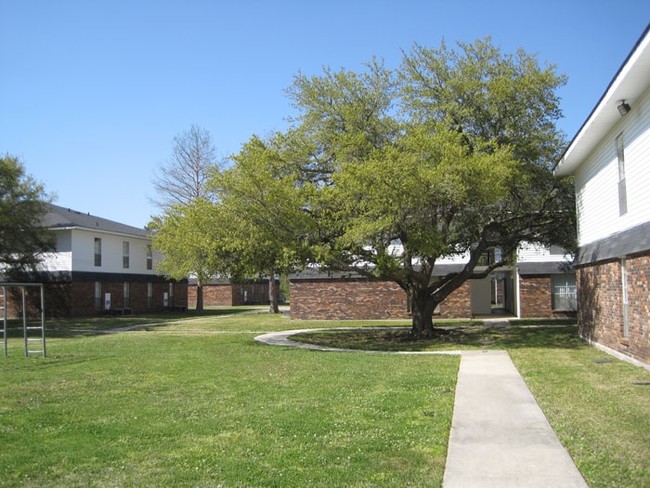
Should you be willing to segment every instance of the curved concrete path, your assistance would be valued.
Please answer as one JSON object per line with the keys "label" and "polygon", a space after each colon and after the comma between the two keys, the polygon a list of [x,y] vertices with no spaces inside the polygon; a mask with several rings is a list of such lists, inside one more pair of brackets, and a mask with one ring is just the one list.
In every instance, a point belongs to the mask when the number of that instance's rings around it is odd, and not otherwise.
{"label": "curved concrete path", "polygon": [[[513,488],[588,487],[573,461],[558,439],[536,401],[506,351],[449,351],[429,354],[455,354],[461,356],[447,458],[442,488]],[[290,336],[303,332],[323,329],[303,329],[259,335],[254,339],[266,344],[335,352],[353,352],[378,353],[382,352],[339,349],[306,344],[290,340]],[[397,354],[424,354],[404,352]]]}

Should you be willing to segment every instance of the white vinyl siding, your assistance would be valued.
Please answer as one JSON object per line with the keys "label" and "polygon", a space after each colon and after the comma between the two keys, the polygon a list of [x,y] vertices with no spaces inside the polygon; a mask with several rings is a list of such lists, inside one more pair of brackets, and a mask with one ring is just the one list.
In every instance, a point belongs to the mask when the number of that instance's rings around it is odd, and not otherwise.
{"label": "white vinyl siding", "polygon": [[[129,267],[124,269],[125,260],[124,236],[107,233],[98,233],[76,229],[71,231],[72,249],[72,271],[82,271],[114,273],[143,274],[154,275],[153,269],[147,269],[147,261],[148,247],[151,243],[151,239],[133,237],[129,237],[129,249],[128,253]],[[101,269],[94,266],[93,255],[94,237],[101,237],[102,243],[102,264]],[[153,253],[153,268],[161,257],[157,253]]]}
{"label": "white vinyl siding", "polygon": [[548,262],[567,261],[571,262],[573,258],[571,255],[565,254],[565,251],[556,246],[547,247],[538,244],[522,243],[517,250],[517,262]]}
{"label": "white vinyl siding", "polygon": [[[644,116],[650,109],[650,89],[634,105],[630,113],[619,122],[601,142],[579,168],[576,174],[576,188],[578,220],[578,244],[582,246],[636,226],[650,220],[650,193],[647,186],[650,181],[650,117]],[[625,155],[625,186],[627,205],[627,210],[623,216],[619,210],[619,166],[616,148],[616,138],[620,133],[624,133]]]}

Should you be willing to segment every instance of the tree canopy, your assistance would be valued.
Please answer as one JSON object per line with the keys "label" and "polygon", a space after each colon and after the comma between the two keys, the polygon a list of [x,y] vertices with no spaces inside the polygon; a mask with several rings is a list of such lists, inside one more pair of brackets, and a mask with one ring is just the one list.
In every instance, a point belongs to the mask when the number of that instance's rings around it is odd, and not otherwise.
{"label": "tree canopy", "polygon": [[168,161],[160,167],[159,172],[154,178],[153,183],[157,196],[152,200],[158,206],[164,210],[175,205],[187,204],[199,199],[211,199],[211,194],[207,187],[207,183],[212,168],[219,167],[221,162],[217,157],[217,150],[208,131],[196,125],[192,125],[188,130],[174,137],[172,155]]}
{"label": "tree canopy", "polygon": [[9,276],[34,270],[41,258],[43,253],[54,249],[54,236],[44,227],[43,218],[47,212],[50,199],[46,193],[43,186],[26,173],[23,165],[17,157],[6,155],[0,158],[0,274],[4,274]]}
{"label": "tree canopy", "polygon": [[163,211],[161,215],[154,217],[149,227],[154,233],[152,246],[162,253],[163,259],[157,270],[175,279],[183,279],[191,275],[197,280],[196,310],[203,311],[203,287],[213,275],[223,271],[226,264],[217,258],[222,255],[222,247],[219,243],[213,223],[217,215],[214,205],[214,193],[209,189],[208,182],[212,171],[219,169],[221,162],[217,160],[216,151],[209,131],[193,124],[190,129],[174,137],[172,156],[160,169],[160,173],[154,178],[153,184],[158,197],[153,200]]}
{"label": "tree canopy", "polygon": [[[483,276],[507,262],[522,241],[571,246],[575,228],[572,183],[554,178],[550,168],[565,140],[554,124],[561,114],[556,90],[566,81],[552,66],[541,66],[534,57],[519,50],[515,55],[504,54],[487,39],[450,49],[443,43],[437,50],[415,45],[410,53],[404,53],[402,66],[393,72],[374,60],[363,73],[325,70],[321,76],[297,76],[289,93],[299,113],[289,134],[302,153],[296,187],[312,186],[309,200],[304,204],[319,232],[312,235],[315,262],[325,267],[352,271],[370,278],[394,280],[407,292],[413,306],[413,334],[419,338],[433,333],[431,313],[437,305],[469,278]],[[464,258],[462,271],[445,274],[436,273],[435,264],[442,258],[455,256]],[[500,248],[502,260],[480,267],[481,257],[492,248]]]}
{"label": "tree canopy", "polygon": [[[572,181],[554,178],[551,168],[566,140],[555,124],[561,113],[557,91],[566,81],[552,65],[541,66],[535,57],[520,50],[513,54],[502,53],[488,38],[450,48],[444,43],[432,50],[415,44],[410,52],[404,52],[402,64],[393,71],[374,59],[360,72],[326,69],[317,76],[297,75],[287,92],[296,110],[289,129],[265,139],[253,136],[232,159],[234,166],[224,171],[212,171],[209,203],[215,210],[205,235],[218,231],[221,264],[213,263],[210,270],[226,264],[227,273],[274,277],[275,272],[312,264],[328,269],[349,271],[368,278],[394,281],[407,293],[412,307],[414,337],[434,334],[432,315],[436,306],[470,278],[483,277],[509,262],[520,242],[556,244],[572,249],[575,241],[575,219]],[[459,257],[462,269],[444,274],[436,264],[448,257]],[[485,264],[481,258],[496,248],[500,259]]]}
{"label": "tree canopy", "polygon": [[231,276],[269,277],[269,299],[271,312],[278,312],[277,294],[275,288],[275,274],[288,272],[304,264],[306,259],[309,218],[303,209],[305,198],[301,189],[296,186],[298,168],[284,157],[291,153],[285,145],[286,139],[282,134],[277,134],[265,141],[255,135],[243,146],[239,154],[233,156],[234,165],[225,172],[213,172],[212,187],[217,195],[222,218],[220,222],[224,246],[233,255],[237,255],[237,266],[230,271]]}
{"label": "tree canopy", "polygon": [[217,206],[205,199],[197,199],[189,203],[170,206],[162,216],[154,217],[148,226],[152,233],[152,246],[163,255],[156,271],[178,280],[186,279],[191,276],[197,280],[197,299],[196,308],[199,312],[203,310],[203,301],[202,288],[213,276],[225,274],[228,268],[229,258],[223,245],[219,231],[219,226],[215,225],[219,218]]}

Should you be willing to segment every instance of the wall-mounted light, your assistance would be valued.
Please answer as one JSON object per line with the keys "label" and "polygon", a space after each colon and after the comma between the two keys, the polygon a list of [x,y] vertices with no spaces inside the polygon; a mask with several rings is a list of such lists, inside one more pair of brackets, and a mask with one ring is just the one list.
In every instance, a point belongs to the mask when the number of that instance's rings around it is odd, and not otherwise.
{"label": "wall-mounted light", "polygon": [[629,104],[624,101],[626,100],[621,100],[617,107],[619,113],[622,117],[626,115],[630,112],[631,108]]}

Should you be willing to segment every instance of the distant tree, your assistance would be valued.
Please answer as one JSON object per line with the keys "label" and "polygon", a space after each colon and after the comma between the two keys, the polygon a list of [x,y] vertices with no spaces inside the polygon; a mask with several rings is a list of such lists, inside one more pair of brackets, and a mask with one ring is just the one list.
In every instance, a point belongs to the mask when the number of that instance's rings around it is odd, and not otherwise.
{"label": "distant tree", "polygon": [[216,149],[212,142],[209,132],[193,124],[189,130],[175,137],[171,158],[160,168],[160,172],[154,178],[153,183],[157,196],[151,200],[159,207],[164,210],[176,205],[184,205],[199,199],[211,200],[212,195],[206,187],[211,168],[218,167],[222,162],[218,160]]}
{"label": "distant tree", "polygon": [[199,198],[185,204],[178,204],[167,208],[164,214],[153,218],[148,227],[152,232],[152,247],[163,255],[156,271],[178,280],[194,277],[197,282],[196,310],[201,313],[204,309],[203,298],[203,288],[214,275],[224,275],[230,267],[229,256],[224,254],[224,247],[221,241],[218,208],[215,204],[203,198]]}
{"label": "distant tree", "polygon": [[153,183],[157,196],[153,201],[163,211],[162,215],[154,217],[148,227],[153,233],[153,247],[162,253],[163,258],[158,267],[159,271],[175,279],[184,279],[193,276],[197,281],[197,311],[203,312],[203,287],[213,275],[222,272],[223,263],[220,259],[220,249],[212,224],[215,218],[214,193],[208,189],[207,183],[212,171],[219,169],[221,162],[217,158],[217,152],[208,131],[193,124],[189,130],[175,137],[172,156],[160,169],[160,173],[154,178]]}
{"label": "distant tree", "polygon": [[6,155],[0,158],[0,274],[11,276],[17,273],[22,273],[32,271],[40,261],[43,253],[54,249],[54,236],[44,225],[43,219],[48,210],[50,198],[45,192],[43,185],[37,182],[30,176],[25,173],[25,169],[17,157]]}

